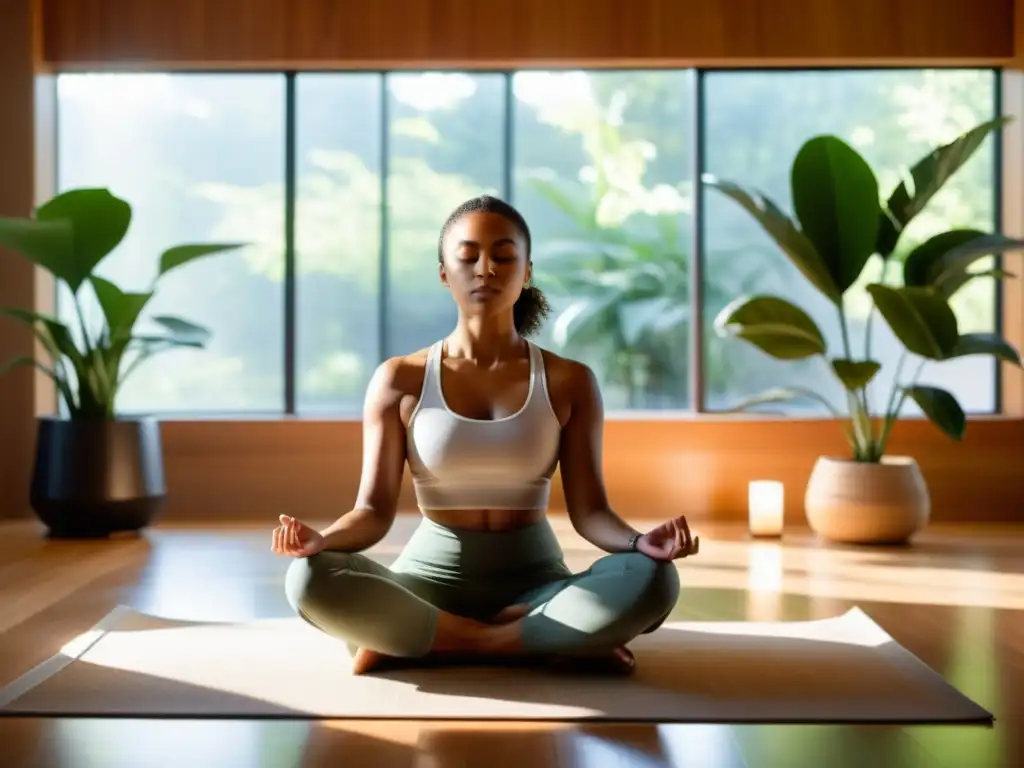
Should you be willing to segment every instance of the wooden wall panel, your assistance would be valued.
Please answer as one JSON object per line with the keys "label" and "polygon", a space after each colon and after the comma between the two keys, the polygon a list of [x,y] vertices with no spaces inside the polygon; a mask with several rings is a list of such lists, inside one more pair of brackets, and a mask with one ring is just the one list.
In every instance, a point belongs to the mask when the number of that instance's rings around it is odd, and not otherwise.
{"label": "wooden wall panel", "polygon": [[[333,67],[718,65],[999,64],[1013,60],[1015,29],[1024,28],[1024,15],[1014,13],[1014,0],[694,0],[559,0],[373,0],[173,0],[40,0],[44,13],[40,52],[35,53],[30,28],[32,0],[8,0],[0,32],[0,95],[6,108],[0,127],[0,212],[28,211],[35,193],[32,164],[34,148],[32,59],[53,68]],[[785,482],[788,521],[802,521],[802,492],[816,456],[845,448],[837,424],[826,421],[701,418],[609,420],[604,465],[613,505],[628,518],[687,513],[698,519],[741,519],[749,479],[772,478]],[[221,518],[271,521],[283,510],[311,519],[331,517],[352,505],[358,482],[361,446],[358,422],[280,420],[252,421],[165,422],[166,465],[171,494],[168,519]],[[972,420],[965,444],[949,442],[924,421],[900,422],[891,449],[918,457],[930,485],[938,521],[1019,521],[1024,484],[1021,474],[1024,419]],[[24,512],[35,416],[42,390],[28,370],[0,379],[0,515]],[[33,299],[45,309],[45,289],[32,269],[0,254],[0,305]],[[0,321],[0,357],[32,350],[32,341],[24,330]],[[407,477],[401,506],[412,509],[414,501]],[[560,484],[556,481],[551,507],[563,507]],[[1010,319],[1024,335],[1024,317],[1018,310]]]}
{"label": "wooden wall panel", "polygon": [[[1001,132],[1003,169],[1001,196],[1002,216],[1001,229],[1005,234],[1019,238],[1024,237],[1024,174],[1019,170],[1024,168],[1024,72],[1020,67],[1024,62],[1024,58],[1013,68],[1003,72],[1001,88],[1003,114],[1014,118]],[[1024,351],[1024,252],[1013,252],[1002,256],[1003,269],[1017,278],[1001,281],[1002,335],[1019,350]],[[1016,417],[1024,417],[1024,369],[1004,363],[1000,370],[1001,409],[1004,414]],[[1024,13],[1020,25],[1024,28]]]}
{"label": "wooden wall panel", "polygon": [[[698,520],[742,520],[746,513],[747,482],[754,479],[775,479],[785,483],[787,521],[803,522],[803,490],[815,460],[820,454],[845,455],[846,445],[838,424],[827,420],[744,420],[729,418],[699,417],[689,419],[609,420],[606,425],[604,470],[612,504],[623,516],[641,518],[685,513]],[[219,519],[272,521],[282,512],[317,521],[336,516],[354,504],[359,480],[361,436],[357,421],[275,420],[271,421],[171,422],[164,423],[167,476],[171,497],[166,516],[170,520]],[[963,443],[949,441],[924,420],[901,420],[892,434],[891,453],[916,456],[932,492],[935,519],[944,521],[989,522],[1020,521],[1024,502],[1024,420],[979,418],[971,422]],[[407,472],[400,503],[402,510],[416,509]],[[565,510],[560,478],[556,476],[551,501],[552,510]]]}
{"label": "wooden wall panel", "polygon": [[602,65],[760,64],[868,62],[1003,62],[1013,57],[1013,0],[669,0],[372,0],[57,0],[45,0],[43,61],[54,67],[125,66],[151,68],[242,66],[348,67]]}
{"label": "wooden wall panel", "polygon": [[[29,0],[9,0],[3,4],[3,22],[0,26],[0,102],[3,106],[0,135],[0,215],[26,215],[32,208],[34,189],[34,66],[33,5]],[[0,518],[25,514],[27,507],[27,481],[34,444],[35,376],[31,368],[20,368],[0,376]],[[0,251],[0,307],[32,307],[35,290],[35,272],[29,263],[6,251]],[[0,367],[14,357],[33,354],[34,345],[31,331],[5,317],[0,317]]]}
{"label": "wooden wall panel", "polygon": [[[1004,169],[1002,184],[1002,229],[1007,234],[1019,238],[1024,236],[1024,133],[1024,0],[1015,0],[1014,19],[1015,58],[1013,62],[1003,71],[1001,84],[1003,113],[1015,119],[1002,130],[1002,160]],[[1024,252],[1003,255],[1003,268],[1017,278],[1003,281],[1001,288],[1002,318],[1002,335],[1024,354]],[[1001,372],[1001,408],[1004,414],[1024,418],[1024,370],[1004,363]]]}

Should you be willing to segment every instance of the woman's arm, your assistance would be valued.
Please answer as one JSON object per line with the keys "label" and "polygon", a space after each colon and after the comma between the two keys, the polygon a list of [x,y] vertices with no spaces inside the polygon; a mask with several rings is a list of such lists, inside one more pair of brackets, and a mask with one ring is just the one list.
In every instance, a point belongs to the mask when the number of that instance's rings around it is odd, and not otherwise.
{"label": "woman's arm", "polygon": [[400,410],[403,392],[396,382],[406,364],[400,359],[390,359],[379,366],[370,381],[365,399],[363,418],[363,454],[360,484],[355,507],[321,532],[325,540],[325,549],[354,552],[366,549],[381,541],[390,529],[395,519],[405,460],[405,435]]}
{"label": "woman's arm", "polygon": [[602,468],[602,454],[604,419],[603,403],[598,383],[591,369],[584,364],[573,361],[565,361],[572,367],[565,390],[571,394],[571,409],[569,418],[562,432],[559,462],[569,518],[575,530],[585,539],[606,552],[628,551],[631,538],[639,533],[625,522],[610,508],[604,484]]}

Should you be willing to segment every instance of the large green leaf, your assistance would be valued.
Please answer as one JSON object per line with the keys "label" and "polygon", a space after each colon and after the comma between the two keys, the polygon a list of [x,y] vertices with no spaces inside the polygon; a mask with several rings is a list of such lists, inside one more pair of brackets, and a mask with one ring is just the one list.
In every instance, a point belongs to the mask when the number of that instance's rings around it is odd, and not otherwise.
{"label": "large green leaf", "polygon": [[175,316],[157,315],[150,319],[164,328],[175,343],[189,345],[205,345],[208,341],[212,334],[208,328]]}
{"label": "large green leaf", "polygon": [[180,245],[170,248],[162,253],[159,264],[159,276],[163,276],[170,271],[197,259],[207,256],[244,247],[245,243],[214,243],[212,244],[190,244]]}
{"label": "large green leaf", "polygon": [[973,355],[990,355],[1006,362],[1020,366],[1022,361],[1017,350],[1005,340],[996,334],[986,333],[974,333],[961,335],[954,346],[951,352],[947,355],[947,359]]}
{"label": "large green leaf", "polygon": [[995,280],[1012,279],[1016,277],[1015,275],[1002,269],[996,268],[978,271],[964,271],[944,280],[939,287],[940,293],[949,300],[953,296],[968,283],[973,280],[987,278],[991,278]]}
{"label": "large green leaf", "polygon": [[846,389],[851,391],[863,388],[872,380],[881,368],[881,364],[874,360],[858,361],[843,359],[833,359],[831,363],[832,368]]}
{"label": "large green leaf", "polygon": [[96,350],[98,357],[96,362],[97,372],[107,393],[106,398],[111,410],[113,402],[120,385],[118,380],[121,372],[123,359],[132,338],[132,330],[142,311],[153,296],[153,292],[125,292],[111,282],[97,276],[92,276],[90,280],[105,318],[107,327],[103,337],[103,345]]}
{"label": "large green leaf", "polygon": [[974,229],[953,229],[936,234],[919,244],[907,255],[903,267],[903,284],[909,286],[925,286],[934,285],[934,275],[937,264],[949,251],[984,236],[984,232]]}
{"label": "large green leaf", "polygon": [[93,415],[106,412],[109,394],[104,377],[104,361],[99,350],[95,350],[91,357],[77,347],[70,329],[56,318],[44,313],[20,309],[1,309],[0,313],[8,315],[30,326],[38,339],[52,359],[55,371],[61,371],[64,359],[70,363],[77,379],[77,397],[67,401],[73,415]]}
{"label": "large green leaf", "polygon": [[133,335],[129,340],[129,347],[135,351],[135,355],[129,364],[117,373],[115,394],[122,387],[136,369],[153,357],[162,352],[180,348],[204,348],[205,342],[195,337],[183,336],[179,338],[171,335],[144,335]]}
{"label": "large green leaf", "polygon": [[55,371],[39,362],[32,357],[22,356],[15,358],[0,366],[0,376],[20,367],[32,367],[44,373],[59,384],[58,377]]}
{"label": "large green leaf", "polygon": [[110,340],[125,338],[129,335],[140,314],[153,295],[153,292],[125,292],[112,282],[94,275],[90,279],[107,323]]}
{"label": "large green leaf", "polygon": [[772,296],[760,295],[739,299],[724,308],[716,318],[715,325],[722,334],[746,340],[771,356],[783,360],[795,360],[826,353],[826,343],[822,333],[812,318],[800,308],[785,300]]}
{"label": "large green leaf", "polygon": [[128,230],[132,216],[131,206],[104,188],[81,188],[67,191],[52,198],[36,210],[36,218],[41,222],[64,221],[70,222],[73,230],[73,259],[67,266],[67,274],[64,278],[74,293],[107,255],[122,241]]}
{"label": "large green leaf", "polygon": [[1024,249],[1024,240],[1010,238],[1000,234],[992,233],[979,237],[955,247],[939,258],[933,267],[933,271],[930,275],[933,285],[945,295],[952,294],[948,286],[961,285],[968,277],[968,270],[975,262],[987,256]]}
{"label": "large green leaf", "polygon": [[183,347],[199,349],[205,347],[205,342],[194,337],[177,337],[166,334],[134,334],[129,340],[130,345],[141,349],[158,348],[174,348]]}
{"label": "large green leaf", "polygon": [[0,244],[15,252],[51,273],[56,279],[67,282],[77,274],[74,261],[73,240],[73,230],[70,222],[64,221],[43,222],[24,218],[0,218]]}
{"label": "large green leaf", "polygon": [[33,358],[23,356],[11,360],[0,368],[0,376],[1,376],[18,367],[33,367],[47,375],[54,383],[58,391],[72,415],[76,414],[77,408],[76,399],[70,386],[66,379],[60,374],[58,369],[49,368]]}
{"label": "large green leaf", "polygon": [[959,337],[957,319],[945,299],[930,288],[912,287],[894,288],[880,284],[870,284],[867,289],[879,311],[897,337],[909,352],[931,360],[944,360],[952,351]]}
{"label": "large green leaf", "polygon": [[906,393],[916,402],[926,417],[948,436],[958,440],[962,439],[966,429],[966,415],[954,396],[946,390],[932,386],[916,385],[905,389]]}
{"label": "large green leaf", "polygon": [[937,148],[919,160],[910,170],[907,178],[897,186],[891,194],[886,205],[889,215],[881,220],[877,241],[877,252],[887,257],[893,252],[902,232],[914,217],[923,210],[933,197],[945,184],[973,155],[992,131],[1000,128],[1010,121],[1009,117],[1000,117],[978,125],[947,144]]}
{"label": "large green leaf", "polygon": [[[117,394],[137,368],[159,353],[180,348],[203,349],[212,334],[207,328],[177,317],[158,315],[150,318],[166,332],[159,334],[134,334],[122,340],[112,354],[109,360],[112,372],[113,390],[111,400]],[[122,365],[130,349],[135,354],[127,366]]]}
{"label": "large green leaf", "polygon": [[972,229],[958,229],[937,234],[915,248],[908,256],[904,266],[904,284],[914,286],[930,286],[936,288],[941,295],[948,298],[974,276],[968,271],[973,264],[984,257],[1009,251],[1024,249],[1024,241],[995,233],[986,233]]}
{"label": "large green leaf", "polygon": [[0,309],[0,313],[5,314],[22,322],[34,329],[39,340],[54,359],[55,364],[62,356],[66,356],[76,367],[84,362],[83,353],[76,345],[73,337],[69,328],[55,317],[39,312],[21,309]]}
{"label": "large green leaf", "polygon": [[842,293],[836,285],[828,268],[811,241],[773,201],[761,193],[749,191],[734,183],[718,179],[707,173],[703,178],[704,183],[718,190],[736,202],[754,218],[801,273],[830,300],[839,305],[842,300]]}
{"label": "large green leaf", "polygon": [[881,211],[878,182],[871,168],[859,153],[836,136],[823,135],[808,140],[800,149],[792,165],[791,180],[794,208],[802,229],[824,262],[835,285],[842,293],[855,283],[875,250]]}

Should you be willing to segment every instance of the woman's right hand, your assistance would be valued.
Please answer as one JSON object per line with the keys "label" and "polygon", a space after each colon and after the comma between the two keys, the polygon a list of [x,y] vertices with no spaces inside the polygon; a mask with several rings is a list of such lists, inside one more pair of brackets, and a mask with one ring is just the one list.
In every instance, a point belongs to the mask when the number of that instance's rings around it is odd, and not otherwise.
{"label": "woman's right hand", "polygon": [[280,515],[280,525],[274,529],[273,536],[272,551],[277,554],[300,558],[312,556],[323,550],[325,546],[324,537],[320,533],[292,517]]}

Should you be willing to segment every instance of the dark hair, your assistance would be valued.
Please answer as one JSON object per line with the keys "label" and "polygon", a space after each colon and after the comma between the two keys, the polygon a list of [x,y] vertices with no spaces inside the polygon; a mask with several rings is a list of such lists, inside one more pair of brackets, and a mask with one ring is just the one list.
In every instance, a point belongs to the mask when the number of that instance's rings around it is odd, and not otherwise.
{"label": "dark hair", "polygon": [[[464,216],[474,213],[493,213],[501,216],[518,229],[526,242],[526,254],[528,263],[531,259],[532,242],[529,228],[524,218],[514,207],[502,200],[488,195],[484,195],[465,201],[453,211],[443,225],[438,242],[438,261],[443,263],[443,251],[444,241],[451,227]],[[529,336],[537,331],[550,310],[547,299],[539,289],[531,285],[526,285],[513,307],[514,325],[518,333],[524,336]]]}

